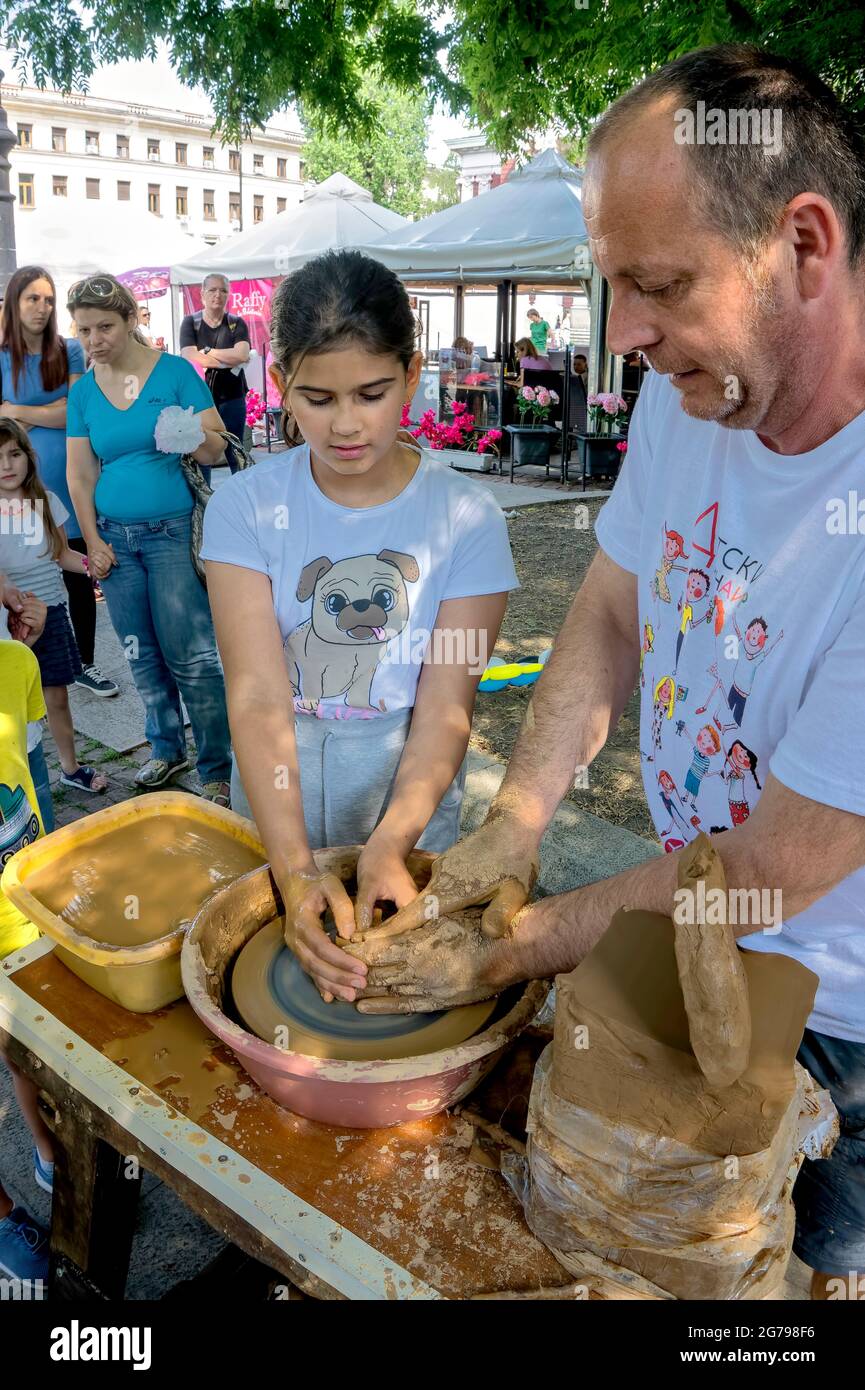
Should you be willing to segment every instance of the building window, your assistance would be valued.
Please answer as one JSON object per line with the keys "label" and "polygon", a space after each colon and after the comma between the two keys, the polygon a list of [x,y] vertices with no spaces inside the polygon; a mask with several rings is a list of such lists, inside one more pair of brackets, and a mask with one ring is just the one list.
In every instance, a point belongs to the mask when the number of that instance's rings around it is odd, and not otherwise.
{"label": "building window", "polygon": [[240,150],[229,150],[229,172],[240,172]]}
{"label": "building window", "polygon": [[229,218],[231,222],[240,222],[241,218],[241,206],[239,194],[229,194]]}
{"label": "building window", "polygon": [[204,220],[215,220],[215,191],[211,189],[205,189],[203,195],[203,214]]}
{"label": "building window", "polygon": [[259,154],[254,154],[253,158],[254,170],[254,175],[264,175],[264,156]]}
{"label": "building window", "polygon": [[54,175],[52,180],[53,188],[53,195],[57,197],[68,197],[67,176],[58,176]]}
{"label": "building window", "polygon": [[31,174],[19,174],[19,203],[22,208],[31,208],[35,205],[34,186],[34,176]]}
{"label": "building window", "polygon": [[179,165],[187,165],[187,143],[176,143],[176,163]]}
{"label": "building window", "polygon": [[160,215],[160,185],[148,184],[148,210],[152,213]]}
{"label": "building window", "polygon": [[277,177],[280,179],[287,179],[287,159],[278,157],[277,160]]}
{"label": "building window", "polygon": [[254,223],[259,223],[263,221],[264,215],[264,209],[263,204],[264,202],[263,195],[254,195],[253,219]]}
{"label": "building window", "polygon": [[27,149],[32,148],[32,124],[18,124],[17,128],[18,142],[18,147]]}
{"label": "building window", "polygon": [[85,131],[85,150],[87,154],[99,155],[99,133],[95,131]]}
{"label": "building window", "polygon": [[176,191],[176,213],[177,217],[184,217],[188,216],[188,187],[177,186]]}
{"label": "building window", "polygon": [[299,177],[301,181],[304,181],[306,176],[306,164],[304,160],[299,160]]}
{"label": "building window", "polygon": [[472,179],[472,197],[477,197],[479,194],[479,183],[477,179]]}
{"label": "building window", "polygon": [[211,169],[214,168],[214,147],[203,146],[203,167]]}
{"label": "building window", "polygon": [[116,140],[116,158],[129,159],[130,151],[128,135],[117,135]]}
{"label": "building window", "polygon": [[92,200],[98,200],[100,197],[99,179],[89,178],[86,181],[86,198]]}
{"label": "building window", "polygon": [[158,162],[160,158],[160,141],[157,139],[151,139],[149,138],[147,142],[147,156],[148,160]]}
{"label": "building window", "polygon": [[284,197],[277,197],[277,213],[281,213],[286,211],[287,203],[287,199]]}
{"label": "building window", "polygon": [[52,148],[54,152],[66,152],[66,128],[52,128]]}
{"label": "building window", "polygon": [[131,185],[129,181],[118,181],[117,186],[117,197],[118,201],[131,201]]}

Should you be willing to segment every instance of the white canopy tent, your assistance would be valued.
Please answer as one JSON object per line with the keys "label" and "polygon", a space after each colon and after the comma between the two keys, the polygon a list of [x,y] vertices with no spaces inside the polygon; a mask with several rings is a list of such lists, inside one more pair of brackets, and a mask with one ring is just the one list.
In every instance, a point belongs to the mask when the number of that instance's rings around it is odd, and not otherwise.
{"label": "white canopy tent", "polygon": [[284,212],[171,267],[171,285],[198,284],[207,273],[220,272],[232,280],[281,277],[294,272],[315,256],[331,249],[353,248],[405,226],[405,219],[398,214],[375,203],[370,193],[343,174],[335,173],[315,188],[298,208]]}
{"label": "white canopy tent", "polygon": [[594,387],[607,376],[602,346],[605,284],[593,271],[582,207],[582,173],[553,150],[546,150],[496,188],[359,247],[388,266],[406,282],[429,285],[451,284],[456,287],[454,335],[462,333],[463,286],[474,284],[499,285],[497,353],[509,355],[516,335],[516,286],[569,285],[582,283],[590,300],[592,328],[591,368],[598,374]]}
{"label": "white canopy tent", "polygon": [[371,239],[360,248],[384,262],[402,278],[426,282],[491,283],[520,280],[525,283],[570,282],[591,278],[591,267],[581,206],[582,174],[553,150],[546,150],[496,188],[403,228],[397,234]]}
{"label": "white canopy tent", "polygon": [[[101,272],[117,274],[143,267],[168,267],[195,247],[194,240],[171,223],[129,204],[92,203],[86,210],[76,210],[65,205],[63,199],[55,198],[47,206],[29,210],[16,207],[15,220],[17,261],[21,265],[33,264],[45,266],[55,280],[58,297],[58,324],[61,332],[66,333],[66,301],[69,287],[82,277]],[[158,328],[159,332],[170,332],[170,307],[167,298],[152,300],[155,317],[156,306],[164,307],[165,325]]]}

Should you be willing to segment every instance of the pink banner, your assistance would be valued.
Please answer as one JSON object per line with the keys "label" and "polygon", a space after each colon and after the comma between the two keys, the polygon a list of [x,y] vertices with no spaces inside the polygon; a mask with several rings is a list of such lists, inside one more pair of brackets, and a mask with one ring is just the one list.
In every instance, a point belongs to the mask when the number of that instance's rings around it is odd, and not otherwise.
{"label": "pink banner", "polygon": [[[254,279],[231,282],[227,313],[243,318],[248,327],[251,345],[259,355],[259,359],[253,362],[246,373],[249,387],[261,393],[263,384],[262,375],[262,362],[269,368],[271,361],[269,341],[270,325],[270,306],[272,295],[279,281],[268,279]],[[202,308],[201,287],[196,285],[184,285],[182,289],[184,315],[198,312]],[[269,406],[279,407],[280,395],[267,375],[267,402]]]}

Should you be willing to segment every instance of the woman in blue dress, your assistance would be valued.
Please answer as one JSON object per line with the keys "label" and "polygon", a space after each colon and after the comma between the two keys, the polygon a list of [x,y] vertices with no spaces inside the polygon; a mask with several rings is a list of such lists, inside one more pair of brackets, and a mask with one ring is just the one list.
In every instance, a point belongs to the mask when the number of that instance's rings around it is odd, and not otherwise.
{"label": "woman in blue dress", "polygon": [[[65,525],[71,549],[87,554],[71,500],[66,479],[66,411],[68,390],[85,371],[84,353],[76,338],[64,339],[57,331],[56,292],[52,276],[40,266],[20,267],[9,280],[4,301],[0,355],[0,415],[10,417],[26,428],[38,458],[39,474],[44,487],[57,495],[70,515]],[[96,612],[93,585],[89,575],[64,572],[72,625],[83,669],[75,683],[102,697],[118,694],[118,686],[97,668],[94,655]]]}

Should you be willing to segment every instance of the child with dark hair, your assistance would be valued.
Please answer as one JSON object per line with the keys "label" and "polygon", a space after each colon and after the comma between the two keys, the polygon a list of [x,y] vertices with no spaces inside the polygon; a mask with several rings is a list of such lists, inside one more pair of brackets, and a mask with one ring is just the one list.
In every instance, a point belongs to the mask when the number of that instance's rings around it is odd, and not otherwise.
{"label": "child with dark hair", "polygon": [[731,746],[725,760],[724,774],[728,785],[728,800],[732,825],[734,827],[744,824],[750,814],[750,806],[745,795],[745,778],[750,774],[758,791],[762,788],[756,773],[758,759],[756,754],[737,739]]}
{"label": "child with dark hair", "polygon": [[108,784],[105,775],[78,763],[67,689],[83,669],[67,610],[67,596],[63,581],[63,571],[88,574],[88,558],[70,548],[63,525],[69,514],[56,494],[46,491],[38,477],[38,459],[25,429],[15,421],[0,416],[0,532],[0,568],[11,583],[34,594],[49,606],[45,628],[32,650],[38,661],[50,728],[59,752],[62,783],[87,792],[103,792]]}
{"label": "child with dark hair", "polygon": [[[281,393],[292,451],[231,479],[210,499],[205,516],[203,554],[226,684],[236,766],[232,777],[232,805],[252,809],[285,903],[287,935],[325,999],[354,1000],[367,968],[330,942],[319,921],[328,906],[343,938],[368,925],[376,899],[404,905],[417,893],[404,861],[413,846],[442,851],[458,839],[466,753],[478,680],[496,641],[509,590],[517,586],[504,517],[487,490],[421,452],[400,427],[402,411],[417,387],[421,366],[408,294],[395,275],[373,259],[348,250],[319,257],[281,283],[272,303],[272,376]],[[319,876],[310,852],[320,846],[361,842],[356,914],[340,881]]]}

